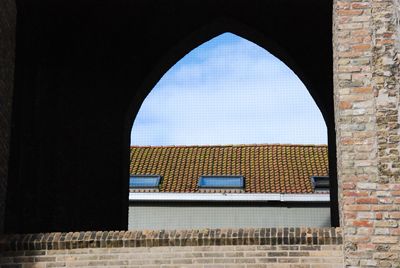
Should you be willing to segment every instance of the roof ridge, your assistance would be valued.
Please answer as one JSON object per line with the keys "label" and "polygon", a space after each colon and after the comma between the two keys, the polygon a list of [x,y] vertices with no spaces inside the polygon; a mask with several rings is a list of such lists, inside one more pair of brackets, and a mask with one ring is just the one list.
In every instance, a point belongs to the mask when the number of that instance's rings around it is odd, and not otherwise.
{"label": "roof ridge", "polygon": [[185,148],[210,147],[265,147],[270,146],[270,147],[274,146],[289,147],[327,147],[327,145],[325,144],[284,144],[274,143],[268,144],[264,143],[266,144],[236,144],[214,145],[143,145],[145,146],[139,145],[132,145],[129,147],[134,148]]}

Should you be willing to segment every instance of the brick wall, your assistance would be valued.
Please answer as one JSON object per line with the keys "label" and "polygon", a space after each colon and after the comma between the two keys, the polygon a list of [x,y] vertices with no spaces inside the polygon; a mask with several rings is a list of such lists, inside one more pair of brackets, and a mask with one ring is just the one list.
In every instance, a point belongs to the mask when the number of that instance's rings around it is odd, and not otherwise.
{"label": "brick wall", "polygon": [[14,0],[1,0],[0,3],[0,66],[0,233],[3,233],[3,226],[7,180],[8,168],[9,142],[10,131],[11,107],[13,85],[14,69],[15,34],[16,20],[16,8]]}
{"label": "brick wall", "polygon": [[137,232],[133,231],[109,232],[54,233],[25,235],[15,235],[3,236],[0,241],[1,258],[0,263],[0,268],[13,267],[66,267],[75,266],[160,267],[266,267],[315,268],[319,267],[336,268],[343,267],[343,257],[341,229],[337,228],[262,228],[260,229],[196,230],[186,231],[151,231]]}
{"label": "brick wall", "polygon": [[399,226],[400,213],[399,144],[400,137],[399,132],[398,111],[399,113],[398,50],[395,41],[399,34],[397,22],[398,2],[385,0],[349,1],[335,1],[334,10],[334,71],[337,148],[341,225],[344,229],[345,264],[352,267],[400,267],[399,250],[400,237]]}

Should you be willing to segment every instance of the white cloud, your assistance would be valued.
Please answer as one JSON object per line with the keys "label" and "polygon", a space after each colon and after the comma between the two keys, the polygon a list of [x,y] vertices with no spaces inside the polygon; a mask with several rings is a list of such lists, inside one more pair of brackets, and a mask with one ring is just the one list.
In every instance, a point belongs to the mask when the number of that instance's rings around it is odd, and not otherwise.
{"label": "white cloud", "polygon": [[214,43],[212,47],[206,49],[201,46],[191,52],[166,73],[145,100],[138,114],[132,129],[131,141],[132,145],[155,145],[226,144],[265,143],[327,144],[326,127],[321,114],[305,87],[295,74],[279,60],[253,43],[230,34],[225,34],[210,41]]}

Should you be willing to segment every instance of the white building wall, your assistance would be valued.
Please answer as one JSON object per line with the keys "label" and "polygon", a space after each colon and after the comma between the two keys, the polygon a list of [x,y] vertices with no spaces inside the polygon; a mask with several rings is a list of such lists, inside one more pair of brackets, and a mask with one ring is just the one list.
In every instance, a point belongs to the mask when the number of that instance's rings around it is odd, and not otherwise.
{"label": "white building wall", "polygon": [[165,229],[190,229],[213,228],[239,228],[284,227],[330,227],[330,207],[272,207],[252,205],[246,206],[238,206],[232,205],[222,206],[204,205],[200,206],[180,205],[175,206],[166,204],[160,205],[135,205],[131,203],[129,209],[129,217],[128,230],[141,230],[146,229],[150,230]]}

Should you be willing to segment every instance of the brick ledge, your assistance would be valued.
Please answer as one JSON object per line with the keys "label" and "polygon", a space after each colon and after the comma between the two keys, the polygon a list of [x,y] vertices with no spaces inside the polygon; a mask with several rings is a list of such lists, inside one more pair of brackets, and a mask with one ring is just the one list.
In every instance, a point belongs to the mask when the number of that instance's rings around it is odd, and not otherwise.
{"label": "brick ledge", "polygon": [[212,229],[190,230],[156,230],[134,231],[94,231],[61,233],[61,232],[29,234],[12,234],[0,236],[0,251],[41,250],[74,249],[79,248],[105,248],[128,247],[146,247],[169,246],[199,246],[222,245],[335,245],[342,245],[342,232],[341,228],[253,228],[251,229]]}

